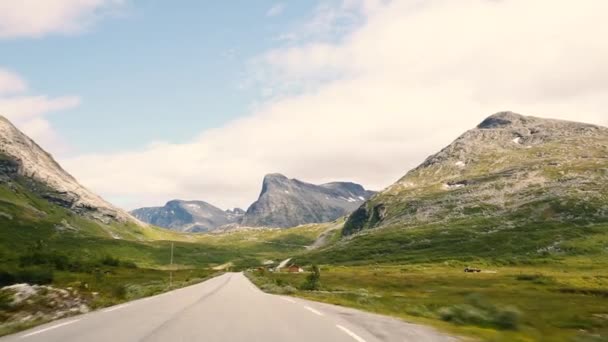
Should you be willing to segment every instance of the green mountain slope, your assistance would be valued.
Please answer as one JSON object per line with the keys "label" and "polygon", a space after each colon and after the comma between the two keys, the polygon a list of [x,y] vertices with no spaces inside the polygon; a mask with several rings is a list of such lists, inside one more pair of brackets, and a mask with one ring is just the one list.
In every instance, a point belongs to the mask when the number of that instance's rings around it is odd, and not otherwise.
{"label": "green mountain slope", "polygon": [[344,239],[324,251],[313,252],[333,260],[347,263],[375,260],[442,260],[484,257],[505,259],[514,258],[529,258],[545,255],[575,255],[605,252],[608,221],[608,128],[586,124],[529,117],[507,112],[491,115],[477,127],[465,133],[451,144],[408,173],[396,183],[371,198],[349,217],[343,229]]}

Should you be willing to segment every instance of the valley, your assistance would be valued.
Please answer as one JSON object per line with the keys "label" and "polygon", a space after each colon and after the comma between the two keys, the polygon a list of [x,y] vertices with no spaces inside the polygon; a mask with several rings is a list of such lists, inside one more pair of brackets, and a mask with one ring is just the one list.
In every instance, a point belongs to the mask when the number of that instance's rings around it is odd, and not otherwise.
{"label": "valley", "polygon": [[[599,126],[524,116],[509,112],[495,113],[381,192],[372,192],[355,183],[341,182],[314,185],[273,173],[264,178],[260,196],[246,212],[239,209],[223,210],[202,201],[171,201],[164,207],[135,210],[138,219],[111,205],[82,187],[36,144],[4,120],[4,140],[0,147],[0,281],[4,287],[0,292],[0,334],[7,334],[57,319],[193,285],[226,272],[244,272],[261,290],[375,312],[434,327],[453,336],[491,341],[602,341],[608,332],[608,129]],[[9,286],[21,283],[36,284],[69,290],[78,306],[64,308],[60,316],[54,315],[56,303],[38,293],[35,301],[15,302],[20,290]],[[274,268],[285,259],[302,273],[279,272]],[[154,226],[163,222],[169,229]],[[463,272],[469,268],[480,272]]]}

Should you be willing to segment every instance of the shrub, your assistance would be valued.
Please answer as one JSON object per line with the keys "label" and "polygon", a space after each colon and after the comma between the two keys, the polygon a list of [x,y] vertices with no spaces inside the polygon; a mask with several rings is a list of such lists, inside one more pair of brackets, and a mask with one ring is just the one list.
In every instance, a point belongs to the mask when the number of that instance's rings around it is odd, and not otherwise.
{"label": "shrub", "polygon": [[295,294],[297,291],[298,290],[294,287],[290,285],[288,285],[283,287],[283,293],[288,295]]}
{"label": "shrub", "polygon": [[15,283],[15,275],[12,273],[8,271],[4,270],[0,270],[0,286],[4,286],[11,285]]}
{"label": "shrub", "polygon": [[510,330],[516,330],[520,324],[521,314],[515,307],[509,306],[503,308],[493,305],[485,300],[477,294],[473,294],[467,297],[468,303],[455,305],[450,307],[443,307],[438,312],[440,318],[445,321],[463,325],[491,326],[499,329]]}
{"label": "shrub", "polygon": [[117,285],[112,288],[112,295],[117,298],[121,299],[125,299],[127,294],[127,289],[125,285]]}
{"label": "shrub", "polygon": [[509,330],[513,330],[517,329],[520,323],[521,316],[521,312],[516,308],[511,306],[508,306],[504,308],[499,310],[495,313],[494,322],[496,326],[502,329]]}
{"label": "shrub", "polygon": [[52,269],[38,268],[27,268],[19,270],[15,273],[15,282],[18,283],[39,284],[37,285],[49,284],[53,282],[54,276]]}
{"label": "shrub", "polygon": [[305,282],[301,285],[301,289],[310,291],[314,291],[319,290],[320,286],[320,270],[318,266],[314,265],[312,267],[312,272],[306,277]]}
{"label": "shrub", "polygon": [[101,264],[108,266],[111,266],[116,267],[120,265],[120,260],[117,258],[116,258],[109,256],[104,256],[101,260]]}

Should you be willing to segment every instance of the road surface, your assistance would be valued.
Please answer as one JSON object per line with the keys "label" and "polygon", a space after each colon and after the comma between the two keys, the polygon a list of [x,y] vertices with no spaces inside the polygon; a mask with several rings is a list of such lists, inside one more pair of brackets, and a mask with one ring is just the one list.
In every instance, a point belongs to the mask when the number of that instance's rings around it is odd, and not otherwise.
{"label": "road surface", "polygon": [[242,273],[228,273],[198,284],[156,296],[138,300],[86,314],[56,321],[0,339],[0,342],[18,341],[25,342],[65,342],[198,341],[212,342],[216,341],[315,342],[329,341],[337,342],[416,341],[454,341],[454,339],[440,334],[430,328],[406,323],[392,318],[364,313],[356,310],[294,298],[266,294],[253,285]]}

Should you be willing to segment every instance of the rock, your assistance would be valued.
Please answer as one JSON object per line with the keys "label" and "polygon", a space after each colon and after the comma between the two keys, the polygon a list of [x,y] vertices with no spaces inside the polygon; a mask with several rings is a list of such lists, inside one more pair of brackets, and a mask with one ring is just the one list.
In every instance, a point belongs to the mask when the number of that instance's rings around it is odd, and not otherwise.
{"label": "rock", "polygon": [[274,173],[264,177],[261,193],[257,201],[249,207],[241,222],[242,226],[258,227],[262,226],[271,227],[292,227],[303,224],[328,222],[350,213],[366,200],[372,196],[374,192],[366,190],[359,184],[347,182],[336,182],[318,185],[303,182],[296,179],[289,179],[283,175]]}
{"label": "rock", "polygon": [[115,207],[81,185],[56,162],[51,155],[38,146],[35,142],[20,131],[5,118],[0,115],[0,182],[11,182],[19,177],[23,177],[22,181],[28,189],[49,201],[63,207],[67,208],[80,215],[108,223],[113,221],[130,222],[140,225],[145,225],[122,210]]}
{"label": "rock", "polygon": [[55,288],[51,286],[47,286],[23,284],[17,284],[1,288],[0,292],[8,292],[12,297],[11,307],[19,309],[7,311],[8,319],[2,323],[26,322],[34,320],[49,320],[56,319],[76,314],[89,312],[90,310],[84,299],[75,292],[64,289]]}

